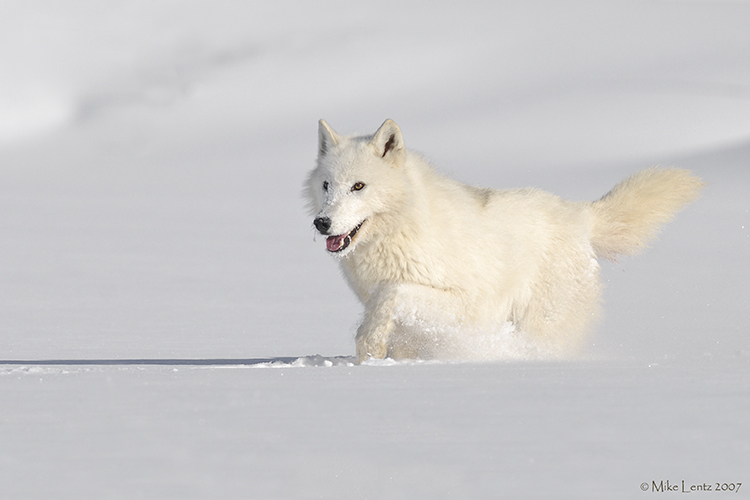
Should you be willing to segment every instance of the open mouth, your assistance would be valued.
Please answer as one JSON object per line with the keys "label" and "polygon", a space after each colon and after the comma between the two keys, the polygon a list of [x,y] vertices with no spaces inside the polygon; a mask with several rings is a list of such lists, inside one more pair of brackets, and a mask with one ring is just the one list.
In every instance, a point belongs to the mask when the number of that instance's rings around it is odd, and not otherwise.
{"label": "open mouth", "polygon": [[364,222],[363,220],[355,227],[349,233],[340,235],[330,236],[326,239],[326,245],[328,251],[333,253],[342,251],[347,248],[358,231],[361,227]]}

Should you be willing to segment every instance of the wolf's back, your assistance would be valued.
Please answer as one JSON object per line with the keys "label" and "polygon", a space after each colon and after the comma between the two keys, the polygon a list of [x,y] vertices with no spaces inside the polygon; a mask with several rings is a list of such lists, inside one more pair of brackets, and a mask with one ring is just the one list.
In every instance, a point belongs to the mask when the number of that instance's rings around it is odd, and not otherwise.
{"label": "wolf's back", "polygon": [[597,255],[613,260],[618,255],[634,255],[647,246],[647,242],[656,235],[663,224],[671,220],[676,213],[698,197],[704,185],[702,181],[686,170],[673,168],[651,168],[637,173],[618,184],[610,192],[592,204],[594,219],[591,241]]}

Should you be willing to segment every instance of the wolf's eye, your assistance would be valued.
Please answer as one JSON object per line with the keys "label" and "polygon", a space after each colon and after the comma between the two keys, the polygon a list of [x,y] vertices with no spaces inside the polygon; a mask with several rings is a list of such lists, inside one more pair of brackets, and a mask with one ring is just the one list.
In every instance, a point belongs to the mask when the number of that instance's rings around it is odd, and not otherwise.
{"label": "wolf's eye", "polygon": [[364,188],[365,186],[365,184],[361,182],[357,182],[352,186],[351,191],[358,191]]}
{"label": "wolf's eye", "polygon": [[329,190],[328,189],[329,184],[328,181],[324,181],[323,184],[323,190],[325,191]]}

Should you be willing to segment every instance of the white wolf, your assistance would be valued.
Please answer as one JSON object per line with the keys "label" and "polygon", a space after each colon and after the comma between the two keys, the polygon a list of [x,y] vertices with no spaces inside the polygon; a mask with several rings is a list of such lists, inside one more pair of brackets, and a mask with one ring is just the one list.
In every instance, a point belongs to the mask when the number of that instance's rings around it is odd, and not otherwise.
{"label": "white wolf", "polygon": [[576,351],[597,312],[600,294],[597,258],[636,254],[677,211],[697,197],[704,184],[686,170],[654,168],[637,172],[596,202],[570,202],[537,189],[492,190],[468,186],[437,173],[420,155],[405,149],[401,131],[393,121],[387,119],[373,136],[340,136],[323,119],[319,123],[319,153],[316,167],[310,174],[305,189],[316,229],[326,237],[327,252],[338,256],[348,283],[365,306],[364,318],[356,333],[357,360],[390,357],[495,358],[505,356],[566,356]]}

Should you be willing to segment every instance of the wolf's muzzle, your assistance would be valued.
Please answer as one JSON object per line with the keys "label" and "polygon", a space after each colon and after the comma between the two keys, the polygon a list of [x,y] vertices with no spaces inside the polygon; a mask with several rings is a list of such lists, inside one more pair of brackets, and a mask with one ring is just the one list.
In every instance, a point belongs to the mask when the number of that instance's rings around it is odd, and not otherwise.
{"label": "wolf's muzzle", "polygon": [[329,234],[332,222],[330,218],[326,217],[316,217],[313,223],[316,228],[321,234],[325,235]]}

